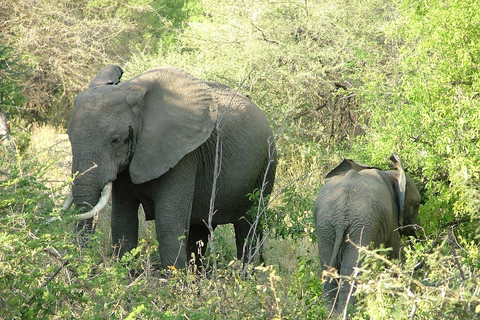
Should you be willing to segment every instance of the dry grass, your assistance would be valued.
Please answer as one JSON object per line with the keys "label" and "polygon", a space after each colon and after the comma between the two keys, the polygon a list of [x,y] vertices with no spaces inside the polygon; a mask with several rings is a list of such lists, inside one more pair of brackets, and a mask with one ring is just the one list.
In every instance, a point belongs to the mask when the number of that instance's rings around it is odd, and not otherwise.
{"label": "dry grass", "polygon": [[[38,119],[48,119],[50,123],[63,124],[68,117],[75,93],[81,90],[101,67],[109,63],[120,63],[132,54],[132,48],[121,40],[126,36],[138,37],[139,33],[135,28],[135,23],[119,16],[117,7],[111,3],[101,9],[73,1],[25,0],[16,1],[7,0],[2,2],[1,7],[8,10],[0,10],[0,26],[2,41],[14,48],[20,58],[19,62],[23,67],[24,86],[22,90],[28,104],[20,107]],[[135,10],[143,10],[139,7]]]}

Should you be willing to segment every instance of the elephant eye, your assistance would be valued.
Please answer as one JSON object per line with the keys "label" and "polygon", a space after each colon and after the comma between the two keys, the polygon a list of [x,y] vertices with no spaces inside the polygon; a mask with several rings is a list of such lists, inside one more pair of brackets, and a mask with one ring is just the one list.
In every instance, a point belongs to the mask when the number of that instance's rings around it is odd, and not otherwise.
{"label": "elephant eye", "polygon": [[120,140],[120,136],[117,135],[113,137],[111,143],[113,145],[117,144]]}

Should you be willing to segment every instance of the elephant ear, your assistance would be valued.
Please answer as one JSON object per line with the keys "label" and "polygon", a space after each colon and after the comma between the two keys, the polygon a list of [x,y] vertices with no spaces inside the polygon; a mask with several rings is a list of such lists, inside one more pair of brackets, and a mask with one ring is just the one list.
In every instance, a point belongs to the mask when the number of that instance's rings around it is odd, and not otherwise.
{"label": "elephant ear", "polygon": [[123,75],[123,71],[121,67],[117,65],[109,65],[100,70],[93,80],[92,80],[88,86],[89,88],[91,87],[95,87],[103,85],[115,85],[119,83],[122,76]]}
{"label": "elephant ear", "polygon": [[397,195],[398,209],[399,211],[398,216],[398,220],[399,226],[403,226],[403,212],[405,203],[406,183],[406,177],[400,157],[397,154],[393,153],[390,158],[392,162],[393,167],[397,169],[398,172],[395,176],[396,180],[395,185],[395,190]]}
{"label": "elephant ear", "polygon": [[140,114],[141,128],[138,134],[134,153],[129,166],[130,175],[133,182],[137,184],[152,180],[162,175],[177,164],[184,156],[197,148],[209,138],[215,126],[217,115],[217,111],[208,85],[178,68],[168,67],[149,71],[139,76],[119,85],[126,94],[127,102],[134,106],[133,111]]}
{"label": "elephant ear", "polygon": [[354,161],[355,160],[347,159],[343,159],[343,161],[333,169],[326,175],[325,179],[328,179],[340,176],[344,176],[347,172],[351,170],[355,170],[359,172],[366,169],[378,169],[380,168],[365,165]]}

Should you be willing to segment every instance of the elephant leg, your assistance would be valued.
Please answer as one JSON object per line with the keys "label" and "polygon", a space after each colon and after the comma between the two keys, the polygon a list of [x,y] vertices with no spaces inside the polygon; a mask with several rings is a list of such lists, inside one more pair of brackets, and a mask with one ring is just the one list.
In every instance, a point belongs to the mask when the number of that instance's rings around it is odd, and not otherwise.
{"label": "elephant leg", "polygon": [[400,259],[400,235],[398,231],[393,231],[390,236],[385,245],[386,247],[390,247],[393,249],[390,253],[390,259]]}
{"label": "elephant leg", "polygon": [[256,229],[254,228],[252,223],[245,217],[241,217],[238,221],[234,223],[234,227],[236,240],[237,255],[237,259],[241,260],[245,263],[250,263],[253,259],[255,254],[258,253],[261,264],[264,262],[263,253],[262,246],[263,248],[263,233],[260,226],[258,224]]}
{"label": "elephant leg", "polygon": [[332,255],[333,243],[330,247],[326,244],[324,248],[330,248],[330,250],[321,250],[320,253],[322,269],[323,279],[325,281],[323,285],[323,293],[327,302],[333,304],[337,297],[338,291],[338,279],[326,276],[325,273],[329,268],[328,264],[330,263],[331,257]]}
{"label": "elephant leg", "polygon": [[[347,244],[343,252],[343,257],[339,271],[340,275],[345,276],[352,276],[354,269],[358,263],[357,261],[359,256],[358,251],[353,245]],[[337,301],[337,306],[336,310],[340,315],[348,305],[354,304],[354,298],[353,294],[354,290],[351,283],[344,279],[340,279],[339,290]]]}
{"label": "elephant leg", "polygon": [[[192,224],[190,226],[188,238],[187,249],[188,259],[192,258],[192,254],[195,254],[195,264],[200,267],[201,263],[201,259],[205,254],[208,240],[209,232],[208,228],[204,225]],[[203,242],[202,246],[199,246],[199,241]],[[215,225],[213,228],[215,229]]]}
{"label": "elephant leg", "polygon": [[162,266],[165,267],[173,266],[182,268],[186,266],[187,262],[187,252],[186,250],[188,237],[187,233],[190,227],[190,222],[197,170],[197,166],[193,152],[185,157],[173,168],[156,181],[155,190],[155,224],[157,237],[159,244],[159,252]]}
{"label": "elephant leg", "polygon": [[322,275],[324,283],[323,288],[323,293],[325,297],[328,302],[333,303],[337,295],[338,285],[337,279],[326,276],[326,271],[331,267],[337,267],[334,262],[332,266],[328,265],[332,262],[331,261],[335,244],[335,233],[332,225],[331,227],[327,228],[323,228],[317,227],[317,234],[318,250],[320,257],[320,261],[322,269]]}
{"label": "elephant leg", "polygon": [[340,281],[336,278],[328,278],[329,281],[324,283],[323,288],[323,293],[327,303],[332,307],[334,302],[337,300],[339,285],[338,281]]}
{"label": "elephant leg", "polygon": [[138,242],[138,230],[139,226],[138,213],[139,201],[132,197],[131,184],[128,177],[124,174],[121,174],[113,184],[112,197],[111,231],[115,254],[120,258],[127,252],[136,247]]}

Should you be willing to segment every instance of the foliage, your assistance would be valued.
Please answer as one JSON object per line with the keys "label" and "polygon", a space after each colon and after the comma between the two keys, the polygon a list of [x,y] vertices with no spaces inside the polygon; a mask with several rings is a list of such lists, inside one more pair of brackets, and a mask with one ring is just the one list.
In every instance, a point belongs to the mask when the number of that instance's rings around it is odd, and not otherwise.
{"label": "foliage", "polygon": [[21,75],[19,70],[18,59],[15,55],[14,49],[11,47],[0,45],[0,112],[3,112],[9,115],[19,113],[18,106],[24,102],[24,98],[21,92],[22,89],[21,84]]}
{"label": "foliage", "polygon": [[441,318],[462,319],[472,319],[477,317],[480,310],[480,302],[479,269],[470,263],[472,253],[478,257],[479,252],[478,248],[471,248],[460,247],[452,227],[446,232],[441,234],[436,238],[430,238],[405,248],[405,264],[399,264],[393,263],[386,258],[384,252],[361,249],[364,259],[359,275],[349,280],[354,280],[357,288],[356,294],[359,298],[355,319],[413,319],[437,319]]}
{"label": "foliage", "polygon": [[464,223],[459,230],[461,240],[472,241],[476,234],[480,204],[478,191],[480,184],[480,160],[478,142],[480,136],[479,69],[479,58],[480,15],[474,9],[476,1],[465,1],[460,3],[456,1],[405,1],[401,9],[401,16],[389,25],[390,45],[396,46],[399,53],[396,72],[387,79],[379,74],[368,88],[379,85],[388,95],[379,96],[376,91],[361,91],[364,100],[371,102],[362,106],[369,115],[369,128],[366,135],[358,139],[352,150],[361,160],[372,159],[373,164],[381,164],[388,155],[385,150],[398,152],[402,157],[407,169],[414,177],[422,190],[423,204],[420,214],[420,221],[429,234],[453,221],[471,220],[472,224]]}
{"label": "foliage", "polygon": [[[402,261],[389,262],[380,251],[364,250],[365,260],[358,275],[347,279],[356,281],[359,300],[351,318],[474,318],[480,309],[478,298],[480,259],[478,231],[480,160],[478,144],[480,123],[479,96],[480,18],[475,1],[432,0],[358,1],[337,0],[305,1],[199,0],[165,1],[127,0],[117,1],[35,0],[1,1],[0,7],[0,37],[0,109],[13,115],[13,144],[0,147],[0,318],[165,318],[169,319],[240,318],[326,318],[329,312],[321,301],[321,277],[311,209],[325,173],[344,157],[383,167],[392,151],[399,153],[407,170],[420,187],[423,202],[419,217],[425,231],[419,242],[406,244]],[[248,96],[266,112],[275,131],[279,161],[276,184],[267,211],[262,210],[268,229],[264,252],[268,266],[259,266],[247,277],[237,261],[229,261],[235,252],[232,228],[218,227],[215,232],[219,269],[158,271],[153,224],[142,221],[141,245],[119,262],[111,256],[107,214],[99,220],[100,228],[88,248],[78,248],[70,214],[59,213],[59,195],[65,193],[69,174],[68,151],[45,144],[59,135],[31,122],[39,120],[64,125],[68,119],[74,98],[100,68],[109,63],[121,64],[127,79],[148,69],[168,64],[181,67],[199,78],[226,83]],[[128,275],[129,268],[137,271],[135,279]]]}
{"label": "foliage", "polygon": [[[58,319],[89,318],[134,318],[138,317],[176,319],[182,318],[201,319],[216,317],[252,319],[265,318],[296,318],[309,310],[321,311],[322,306],[314,303],[322,291],[314,274],[317,259],[310,257],[293,283],[288,273],[286,279],[275,266],[259,266],[245,273],[240,262],[225,260],[235,252],[230,231],[219,227],[216,235],[218,251],[222,257],[216,277],[212,276],[211,269],[197,270],[193,269],[158,271],[157,245],[153,230],[142,231],[140,245],[119,261],[112,257],[108,237],[109,230],[99,227],[88,248],[80,248],[73,230],[73,220],[71,214],[59,212],[60,199],[59,195],[65,186],[69,168],[52,166],[63,161],[67,154],[64,137],[48,127],[40,127],[34,131],[31,147],[21,154],[8,146],[1,146],[0,171],[0,218],[1,222],[0,235],[0,317],[8,319],[20,318],[25,319],[50,318]],[[267,248],[267,259],[279,256],[274,244]],[[130,277],[129,270],[135,270],[135,278]],[[294,256],[303,262],[304,256]],[[145,225],[149,230],[154,225]],[[59,141],[53,143],[55,135]]]}

